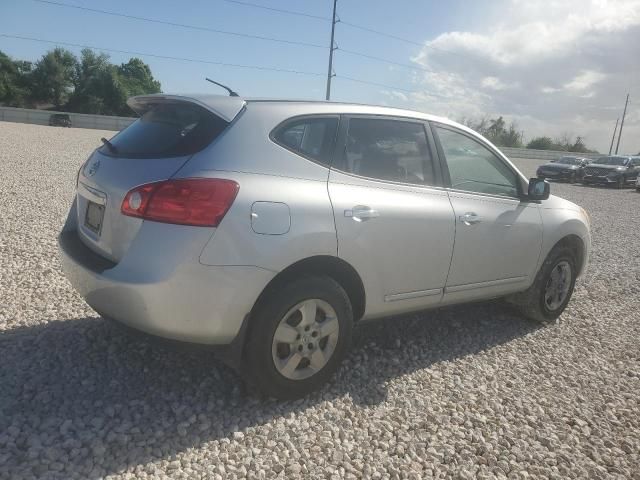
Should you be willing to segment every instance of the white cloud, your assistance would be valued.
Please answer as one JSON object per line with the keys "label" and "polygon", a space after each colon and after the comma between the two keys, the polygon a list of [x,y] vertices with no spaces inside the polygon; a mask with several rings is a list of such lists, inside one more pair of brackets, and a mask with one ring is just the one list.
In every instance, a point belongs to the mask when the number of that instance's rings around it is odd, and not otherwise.
{"label": "white cloud", "polygon": [[584,90],[603,80],[607,76],[597,71],[584,71],[578,75],[572,80],[564,85],[565,90]]}
{"label": "white cloud", "polygon": [[[607,151],[615,119],[621,115],[625,95],[629,89],[640,85],[640,64],[638,53],[640,42],[640,0],[507,0],[507,5],[501,12],[497,23],[488,15],[476,23],[486,25],[482,31],[450,31],[429,40],[412,61],[435,72],[416,74],[414,81],[420,93],[410,95],[406,103],[424,110],[456,118],[483,115],[503,115],[517,120],[528,136],[543,134],[554,136],[566,131],[585,136],[587,145]],[[621,146],[633,153],[640,151],[640,118],[640,114],[629,111]],[[640,106],[640,88],[630,93]]]}
{"label": "white cloud", "polygon": [[503,90],[509,86],[504,83],[498,78],[493,76],[489,76],[484,78],[481,83],[482,87],[486,89],[494,90],[496,91]]}

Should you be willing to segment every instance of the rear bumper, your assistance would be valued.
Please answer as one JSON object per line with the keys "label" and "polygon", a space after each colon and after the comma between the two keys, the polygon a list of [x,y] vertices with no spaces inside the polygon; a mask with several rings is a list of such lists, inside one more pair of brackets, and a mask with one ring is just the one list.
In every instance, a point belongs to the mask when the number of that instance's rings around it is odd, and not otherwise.
{"label": "rear bumper", "polygon": [[248,315],[256,299],[276,273],[264,269],[248,266],[227,266],[223,267],[205,266],[195,261],[187,261],[179,254],[181,245],[162,245],[168,238],[157,238],[153,249],[156,253],[160,247],[167,255],[160,258],[144,258],[144,248],[136,248],[135,241],[127,254],[117,265],[96,254],[81,242],[75,230],[64,230],[59,237],[59,249],[63,270],[73,286],[93,309],[102,315],[144,332],[169,339],[201,344],[218,345],[229,345],[240,333],[244,318]]}

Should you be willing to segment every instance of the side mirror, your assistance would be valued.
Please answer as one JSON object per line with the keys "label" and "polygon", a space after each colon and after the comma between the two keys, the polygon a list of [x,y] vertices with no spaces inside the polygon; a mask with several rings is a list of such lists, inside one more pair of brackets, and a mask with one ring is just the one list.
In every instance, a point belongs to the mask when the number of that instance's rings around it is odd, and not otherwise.
{"label": "side mirror", "polygon": [[528,189],[528,200],[545,200],[549,198],[550,192],[550,184],[543,179],[535,178],[531,178],[529,182]]}

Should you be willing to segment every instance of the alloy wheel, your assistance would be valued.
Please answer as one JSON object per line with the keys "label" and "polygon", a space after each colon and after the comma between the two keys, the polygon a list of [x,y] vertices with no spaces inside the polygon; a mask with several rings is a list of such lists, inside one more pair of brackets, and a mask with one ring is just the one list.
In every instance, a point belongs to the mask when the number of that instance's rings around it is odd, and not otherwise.
{"label": "alloy wheel", "polygon": [[572,272],[571,265],[565,259],[556,265],[552,270],[546,285],[544,292],[544,302],[547,309],[551,311],[554,311],[560,308],[564,303],[569,293],[572,279]]}
{"label": "alloy wheel", "polygon": [[297,304],[286,313],[279,323],[274,333],[272,344],[272,356],[274,364],[278,372],[285,377],[292,380],[302,380],[310,377],[324,368],[331,358],[335,350],[339,334],[339,323],[335,310],[325,301],[318,299],[307,299]]}

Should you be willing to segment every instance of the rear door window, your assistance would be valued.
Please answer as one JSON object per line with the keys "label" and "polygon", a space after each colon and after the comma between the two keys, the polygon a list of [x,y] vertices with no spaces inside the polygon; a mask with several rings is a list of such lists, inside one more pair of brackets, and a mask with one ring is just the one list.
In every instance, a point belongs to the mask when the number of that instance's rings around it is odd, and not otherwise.
{"label": "rear door window", "polygon": [[115,147],[115,151],[105,146],[100,148],[101,153],[112,156],[134,158],[161,158],[190,155],[199,151],[208,145],[227,127],[228,123],[208,110],[193,104],[177,103],[163,103],[154,106],[128,127],[111,139],[111,144]]}
{"label": "rear door window", "polygon": [[346,172],[365,177],[386,181],[426,185],[436,185],[432,158],[428,146],[424,123],[389,119],[356,118],[352,117],[349,122],[346,144],[343,155],[334,167]]}
{"label": "rear door window", "polygon": [[275,142],[299,155],[320,163],[329,167],[338,124],[338,117],[306,117],[304,118],[294,119],[277,128],[271,137]]}

